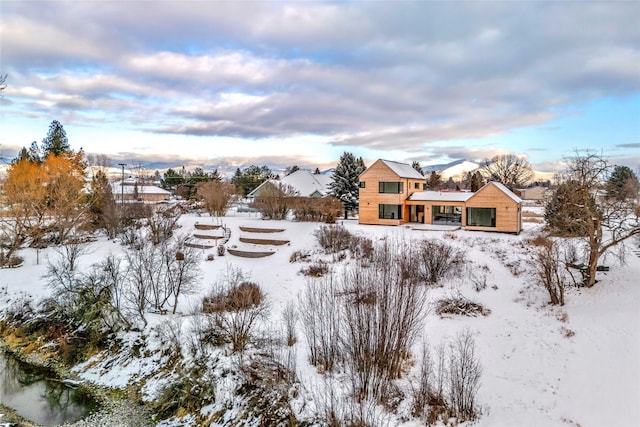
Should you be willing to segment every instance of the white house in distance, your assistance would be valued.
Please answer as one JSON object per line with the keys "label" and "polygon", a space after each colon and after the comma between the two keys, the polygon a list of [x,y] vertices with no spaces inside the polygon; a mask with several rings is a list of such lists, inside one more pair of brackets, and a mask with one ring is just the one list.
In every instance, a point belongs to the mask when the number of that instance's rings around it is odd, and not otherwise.
{"label": "white house in distance", "polygon": [[155,202],[161,201],[167,199],[171,196],[170,192],[154,185],[149,185],[137,184],[137,180],[134,178],[127,178],[123,181],[119,181],[112,183],[112,191],[115,201],[132,201]]}
{"label": "white house in distance", "polygon": [[278,180],[267,180],[248,194],[247,198],[251,199],[259,197],[261,192],[265,188],[269,186],[276,188],[283,186],[287,186],[295,192],[297,196],[304,197],[324,197],[330,193],[329,185],[332,180],[331,176],[320,174],[313,174],[308,171],[303,170],[299,170]]}

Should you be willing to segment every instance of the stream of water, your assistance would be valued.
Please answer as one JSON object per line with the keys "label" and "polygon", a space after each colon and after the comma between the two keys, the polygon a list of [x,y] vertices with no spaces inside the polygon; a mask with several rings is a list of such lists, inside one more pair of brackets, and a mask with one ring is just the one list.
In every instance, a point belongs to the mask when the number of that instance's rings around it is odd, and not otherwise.
{"label": "stream of water", "polygon": [[21,416],[36,423],[47,426],[52,426],[76,421],[85,417],[91,412],[97,408],[96,402],[81,391],[68,386],[57,380],[47,379],[47,374],[40,369],[20,362],[0,350],[0,402],[4,405],[14,409]]}

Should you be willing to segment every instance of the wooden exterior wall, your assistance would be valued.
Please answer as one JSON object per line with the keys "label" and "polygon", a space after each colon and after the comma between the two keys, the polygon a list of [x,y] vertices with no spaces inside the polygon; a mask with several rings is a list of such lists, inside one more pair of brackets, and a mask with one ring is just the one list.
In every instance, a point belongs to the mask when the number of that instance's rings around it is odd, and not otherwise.
{"label": "wooden exterior wall", "polygon": [[[364,183],[365,187],[359,189],[359,223],[364,224],[399,225],[409,221],[409,207],[405,202],[409,195],[417,191],[423,191],[423,185],[427,181],[424,179],[415,179],[401,178],[392,170],[379,160],[378,160],[360,175],[360,182]],[[379,219],[379,204],[402,205],[402,219]],[[379,193],[379,182],[403,182],[403,192],[398,194]]]}
{"label": "wooden exterior wall", "polygon": [[489,184],[483,187],[466,202],[465,207],[488,208],[496,208],[496,227],[477,227],[464,225],[466,229],[471,230],[496,231],[514,233],[518,233],[522,230],[521,209],[521,205],[495,186]]}

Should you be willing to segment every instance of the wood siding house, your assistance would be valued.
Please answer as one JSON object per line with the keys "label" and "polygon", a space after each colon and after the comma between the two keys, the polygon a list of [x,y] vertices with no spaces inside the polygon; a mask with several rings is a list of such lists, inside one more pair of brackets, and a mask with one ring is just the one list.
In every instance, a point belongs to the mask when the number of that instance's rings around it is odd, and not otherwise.
{"label": "wood siding house", "polygon": [[426,185],[426,179],[417,171],[409,165],[386,160],[377,160],[359,176],[359,223],[366,224],[400,225],[409,221],[409,207],[405,202],[409,196],[415,192],[424,190]]}
{"label": "wood siding house", "polygon": [[469,230],[496,231],[500,232],[519,233],[522,228],[521,210],[522,200],[499,182],[489,182],[476,192],[422,191],[427,181],[408,165],[379,159],[360,175],[360,212],[359,223],[366,224],[397,225],[408,223],[461,226]]}

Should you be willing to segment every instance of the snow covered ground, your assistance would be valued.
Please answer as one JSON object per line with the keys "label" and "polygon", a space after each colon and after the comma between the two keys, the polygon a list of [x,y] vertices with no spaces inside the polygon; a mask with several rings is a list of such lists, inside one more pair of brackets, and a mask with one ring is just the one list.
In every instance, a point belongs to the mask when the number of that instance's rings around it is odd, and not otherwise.
{"label": "snow covered ground", "polygon": [[[546,291],[534,284],[527,259],[531,247],[527,242],[539,229],[540,225],[528,223],[519,236],[458,230],[412,230],[407,227],[363,226],[352,220],[342,222],[350,231],[376,240],[389,236],[410,239],[441,238],[466,250],[469,264],[477,276],[486,274],[488,287],[477,292],[468,280],[454,280],[430,292],[431,299],[458,291],[489,308],[492,313],[485,317],[440,317],[431,312],[426,318],[423,336],[433,346],[467,328],[473,332],[483,372],[478,398],[483,413],[476,426],[602,426],[631,427],[640,424],[640,256],[630,252],[624,265],[612,265],[610,272],[600,273],[600,282],[590,289],[571,288],[567,294],[565,307],[549,307]],[[230,264],[250,273],[252,279],[266,290],[271,306],[271,319],[278,320],[287,302],[295,300],[308,281],[299,271],[303,264],[290,262],[291,253],[298,250],[312,250],[317,247],[313,233],[319,224],[284,221],[264,221],[255,216],[237,214],[220,219],[232,232],[228,246],[257,251],[257,246],[240,242],[239,237],[255,237],[290,241],[289,245],[269,247],[277,252],[267,258],[247,259],[227,255],[219,258],[213,249],[203,250],[201,287],[198,294],[182,297],[179,307],[181,313],[188,313],[191,307],[200,305],[202,297]],[[0,297],[0,309],[20,294],[29,294],[37,299],[49,293],[43,277],[46,271],[46,259],[56,255],[51,249],[43,250],[25,249],[19,254],[26,259],[21,268],[0,270],[0,286],[7,295]],[[112,386],[121,386],[140,372],[153,369],[158,360],[148,360],[124,367],[114,363],[108,372],[87,371],[86,377]],[[90,253],[80,259],[80,265],[88,266],[101,260],[108,254],[121,252],[122,248],[117,242],[100,239],[90,245]],[[306,342],[300,338],[297,344],[298,372],[303,383],[312,383],[318,379],[315,369],[308,364]],[[186,215],[181,218],[178,233],[194,233],[194,223],[219,222],[204,216]],[[240,230],[239,226],[285,228],[283,232],[257,236]],[[155,315],[151,325],[167,320],[168,316]],[[417,427],[417,421],[399,422],[391,423]],[[203,261],[209,253],[216,255],[214,261]]]}

